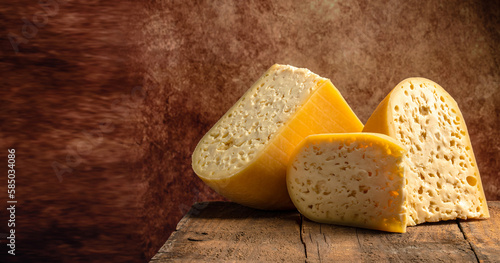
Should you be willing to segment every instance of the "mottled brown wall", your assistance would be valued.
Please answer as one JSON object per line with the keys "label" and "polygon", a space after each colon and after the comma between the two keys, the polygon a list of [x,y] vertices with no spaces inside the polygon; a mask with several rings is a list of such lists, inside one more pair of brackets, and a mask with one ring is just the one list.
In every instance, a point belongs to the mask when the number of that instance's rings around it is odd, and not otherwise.
{"label": "mottled brown wall", "polygon": [[[426,77],[439,83],[457,100],[467,122],[488,200],[500,200],[500,132],[499,8],[498,2],[428,1],[300,1],[273,3],[266,1],[179,1],[58,1],[60,9],[52,14],[36,35],[19,45],[19,53],[15,53],[6,37],[10,32],[22,36],[24,20],[43,10],[37,2],[7,0],[0,3],[0,162],[6,163],[6,149],[12,147],[17,149],[18,221],[19,253],[29,260],[46,258],[53,262],[147,261],[163,243],[192,203],[196,201],[222,199],[197,179],[190,167],[190,156],[199,139],[268,67],[277,62],[307,68],[333,81],[362,121],[366,121],[377,105],[399,81],[412,76]],[[58,178],[51,166],[55,162],[69,170]],[[6,213],[1,209],[0,234],[8,231],[3,221]],[[0,202],[5,204],[6,184],[0,185]],[[0,246],[5,247],[5,237],[1,236]],[[0,255],[1,262],[6,254],[2,248]]]}
{"label": "mottled brown wall", "polygon": [[[32,29],[24,29],[23,17],[31,21],[34,15],[45,10],[36,1],[2,1],[0,5],[0,101],[0,157],[2,176],[0,187],[0,202],[4,208],[7,193],[6,178],[7,148],[16,148],[17,171],[16,188],[18,201],[16,227],[17,246],[16,257],[6,257],[6,210],[2,207],[0,226],[1,237],[0,262],[104,262],[106,258],[122,262],[132,259],[146,259],[135,227],[139,226],[137,203],[139,199],[139,175],[132,170],[135,160],[130,149],[135,143],[134,129],[135,121],[126,115],[129,108],[133,112],[137,105],[127,99],[138,81],[125,63],[130,52],[130,45],[123,41],[126,19],[123,15],[131,11],[132,5],[128,3],[117,4],[104,1],[52,1],[46,23],[40,19],[38,33]],[[9,40],[5,38],[9,34],[26,37],[26,41],[18,45],[19,53],[15,53]],[[62,170],[58,177],[52,167],[55,161]]]}

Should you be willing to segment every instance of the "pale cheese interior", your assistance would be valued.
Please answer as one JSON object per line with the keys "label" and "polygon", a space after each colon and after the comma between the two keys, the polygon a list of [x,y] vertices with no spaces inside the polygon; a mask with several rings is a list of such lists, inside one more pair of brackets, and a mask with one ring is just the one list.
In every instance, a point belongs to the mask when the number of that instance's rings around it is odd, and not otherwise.
{"label": "pale cheese interior", "polygon": [[396,138],[408,147],[408,162],[406,171],[407,183],[406,189],[408,198],[409,220],[408,224],[413,225],[425,222],[434,222],[443,220],[487,217],[487,210],[483,209],[486,202],[467,131],[463,118],[456,104],[447,93],[433,82],[423,79],[414,79],[401,83],[392,96],[390,108],[394,125],[394,131]]}
{"label": "pale cheese interior", "polygon": [[198,175],[210,178],[219,178],[231,175],[241,170],[257,158],[278,131],[294,114],[314,91],[318,88],[318,84],[327,80],[306,69],[285,65],[274,65],[259,79],[213,127],[202,139],[193,153],[193,167]]}
{"label": "pale cheese interior", "polygon": [[330,223],[376,229],[395,232],[404,232],[406,227],[406,211],[404,201],[404,176],[403,163],[404,149],[398,145],[393,139],[384,135],[360,134],[336,134],[314,135],[309,136],[293,158],[287,172],[287,183],[290,196],[298,210],[308,218],[317,222]]}

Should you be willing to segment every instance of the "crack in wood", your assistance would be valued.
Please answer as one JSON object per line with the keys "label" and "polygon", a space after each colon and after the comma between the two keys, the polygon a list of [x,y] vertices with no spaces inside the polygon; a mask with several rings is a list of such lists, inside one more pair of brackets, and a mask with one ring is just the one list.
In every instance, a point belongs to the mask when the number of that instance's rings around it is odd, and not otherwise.
{"label": "crack in wood", "polygon": [[306,244],[303,238],[303,229],[304,225],[303,223],[304,219],[303,215],[300,214],[299,217],[300,215],[300,238],[301,242],[303,245],[305,257],[305,262],[307,262],[307,249]]}
{"label": "crack in wood", "polygon": [[[318,241],[316,241],[317,254],[318,256],[319,262],[322,262],[321,257],[320,249],[320,245]],[[319,228],[319,233],[323,235],[324,237],[324,234],[322,230],[322,226],[320,223]]]}
{"label": "crack in wood", "polygon": [[318,241],[316,241],[316,245],[318,258],[320,263],[322,262],[321,257],[321,255],[319,247],[320,246]]}
{"label": "crack in wood", "polygon": [[206,241],[202,239],[191,238],[187,238],[188,241],[195,241],[193,242]]}
{"label": "crack in wood", "polygon": [[361,250],[362,246],[360,240],[359,239],[358,230],[356,227],[355,232],[356,236],[358,243],[358,244]]}
{"label": "crack in wood", "polygon": [[470,249],[474,254],[476,258],[477,262],[481,262],[481,260],[479,258],[477,251],[475,250],[473,245],[468,238],[461,224],[460,225],[460,220],[456,220],[456,222],[461,233],[462,233],[465,240],[469,244],[470,248]]}

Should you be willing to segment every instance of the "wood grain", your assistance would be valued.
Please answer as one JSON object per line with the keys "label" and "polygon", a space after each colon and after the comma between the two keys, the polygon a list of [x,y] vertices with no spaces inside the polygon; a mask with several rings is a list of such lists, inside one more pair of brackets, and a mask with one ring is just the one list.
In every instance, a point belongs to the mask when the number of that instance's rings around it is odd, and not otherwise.
{"label": "wood grain", "polygon": [[291,262],[304,262],[304,248],[300,240],[300,215],[296,212],[273,212],[250,209],[233,203],[217,202],[195,204],[185,217],[180,221],[175,231],[151,262],[192,261],[198,262],[235,260],[250,261]]}
{"label": "wood grain", "polygon": [[220,261],[277,262],[483,262],[499,262],[500,232],[499,226],[500,202],[489,202],[491,216],[490,220],[450,221],[424,224],[407,228],[407,234],[391,233],[357,228],[315,223],[305,218],[295,211],[283,212],[270,212],[251,209],[229,202],[213,202],[197,203],[179,223],[176,230],[157,254],[151,261],[156,263],[185,261],[206,262]]}
{"label": "wood grain", "polygon": [[471,245],[477,257],[480,262],[500,262],[500,202],[489,202],[490,219],[486,220],[479,220],[459,221],[458,224],[463,232],[466,239]]}
{"label": "wood grain", "polygon": [[475,262],[476,258],[468,243],[464,238],[458,226],[456,221],[427,224],[407,228],[407,233],[402,234],[396,233],[389,233],[371,230],[333,225],[320,224],[307,220],[303,221],[302,234],[308,262],[345,262],[349,261],[360,262],[445,262],[449,261],[460,262]]}

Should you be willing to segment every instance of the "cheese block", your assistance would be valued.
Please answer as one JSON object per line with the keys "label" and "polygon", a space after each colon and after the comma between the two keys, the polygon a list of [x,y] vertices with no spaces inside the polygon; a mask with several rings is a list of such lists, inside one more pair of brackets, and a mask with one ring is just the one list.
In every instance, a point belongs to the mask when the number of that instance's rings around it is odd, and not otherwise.
{"label": "cheese block", "polygon": [[360,132],[364,127],[339,92],[328,79],[319,76],[306,69],[276,64],[271,67],[227,112],[206,134],[199,142],[192,156],[192,167],[196,174],[210,187],[228,199],[246,206],[262,209],[289,209],[294,208],[287,191],[285,179],[288,160],[293,149],[307,136],[311,134],[330,132]]}
{"label": "cheese block", "polygon": [[291,158],[287,172],[287,182],[288,190],[292,200],[300,213],[311,220],[322,223],[327,223],[374,229],[393,232],[405,232],[407,216],[405,202],[404,189],[405,185],[403,160],[405,153],[405,148],[394,139],[385,135],[372,133],[346,133],[342,134],[322,134],[308,136],[297,148]]}
{"label": "cheese block", "polygon": [[440,86],[431,80],[420,78],[410,78],[400,82],[380,104],[365,125],[363,132],[376,132],[388,135],[396,139],[407,147],[406,191],[409,216],[408,225],[445,220],[476,218],[488,218],[489,214],[480,176],[464,119],[455,100]]}

